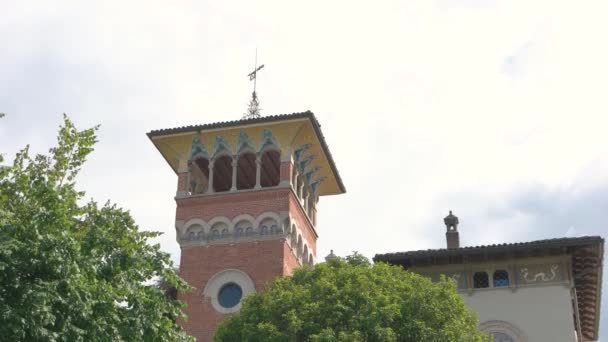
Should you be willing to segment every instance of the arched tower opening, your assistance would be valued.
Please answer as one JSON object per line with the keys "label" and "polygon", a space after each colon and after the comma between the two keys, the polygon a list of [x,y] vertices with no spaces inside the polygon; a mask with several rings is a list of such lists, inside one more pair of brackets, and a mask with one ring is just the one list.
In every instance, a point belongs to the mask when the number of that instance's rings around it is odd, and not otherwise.
{"label": "arched tower opening", "polygon": [[189,162],[189,177],[190,181],[189,188],[189,192],[192,194],[200,194],[208,192],[209,180],[209,160],[205,157],[200,156]]}
{"label": "arched tower opening", "polygon": [[248,189],[254,189],[256,182],[256,157],[255,153],[251,152],[242,153],[238,156],[237,169],[237,190]]}
{"label": "arched tower opening", "polygon": [[232,157],[227,155],[223,155],[216,159],[214,163],[213,174],[213,187],[215,192],[222,192],[229,191],[232,186]]}
{"label": "arched tower opening", "polygon": [[261,186],[266,187],[277,186],[280,181],[280,152],[277,150],[267,150],[262,153],[261,158]]}

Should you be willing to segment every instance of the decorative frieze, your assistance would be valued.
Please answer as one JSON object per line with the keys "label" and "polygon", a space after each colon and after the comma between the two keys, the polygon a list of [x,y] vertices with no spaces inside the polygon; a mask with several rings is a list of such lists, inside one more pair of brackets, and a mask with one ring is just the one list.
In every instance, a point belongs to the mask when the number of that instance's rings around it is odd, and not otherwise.
{"label": "decorative frieze", "polygon": [[555,263],[550,264],[528,265],[520,268],[520,279],[521,283],[525,284],[540,283],[555,282],[563,280],[562,273],[561,269],[559,264]]}
{"label": "decorative frieze", "polygon": [[311,266],[314,262],[313,250],[309,248],[310,243],[292,218],[286,213],[264,212],[256,218],[246,214],[240,215],[231,220],[225,217],[216,217],[206,222],[197,218],[191,219],[186,222],[176,220],[177,239],[182,248],[187,248],[197,246],[240,243],[251,241],[274,240],[281,239],[285,240],[296,258],[302,265],[307,264]]}

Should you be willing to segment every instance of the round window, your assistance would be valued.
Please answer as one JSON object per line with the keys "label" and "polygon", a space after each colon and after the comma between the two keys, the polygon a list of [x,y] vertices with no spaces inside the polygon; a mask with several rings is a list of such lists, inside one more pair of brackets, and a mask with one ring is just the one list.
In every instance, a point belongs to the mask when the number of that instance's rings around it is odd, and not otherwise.
{"label": "round window", "polygon": [[234,283],[230,283],[223,286],[220,290],[218,296],[218,300],[220,305],[225,308],[231,308],[235,306],[240,302],[242,298],[243,292],[240,286]]}

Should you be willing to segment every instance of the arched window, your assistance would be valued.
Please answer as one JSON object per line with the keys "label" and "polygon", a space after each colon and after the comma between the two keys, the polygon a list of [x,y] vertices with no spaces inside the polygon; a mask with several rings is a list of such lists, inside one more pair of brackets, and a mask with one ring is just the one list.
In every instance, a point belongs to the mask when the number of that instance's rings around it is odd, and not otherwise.
{"label": "arched window", "polygon": [[275,150],[264,151],[261,158],[261,186],[264,187],[277,186],[280,181],[280,152]]}
{"label": "arched window", "polygon": [[300,258],[302,256],[303,248],[303,241],[301,235],[298,235],[297,242],[297,256]]}
{"label": "arched window", "polygon": [[494,287],[508,287],[509,285],[509,276],[507,271],[505,270],[496,270],[493,275],[493,281]]}
{"label": "arched window", "polygon": [[260,233],[262,235],[274,234],[273,230],[272,232],[272,226],[276,230],[278,226],[278,224],[276,220],[272,218],[269,217],[262,220],[259,227]]}
{"label": "arched window", "polygon": [[206,192],[208,188],[209,170],[209,159],[202,157],[198,157],[192,161],[189,165],[190,179],[188,187],[191,194],[200,194]]}
{"label": "arched window", "polygon": [[291,244],[292,248],[295,248],[297,245],[297,230],[295,225],[292,225],[291,232]]}
{"label": "arched window", "polygon": [[215,160],[214,164],[213,183],[213,187],[215,192],[219,192],[230,191],[232,184],[232,157],[224,155]]}
{"label": "arched window", "polygon": [[209,236],[209,240],[217,240],[225,236],[223,235],[228,233],[228,227],[226,223],[222,222],[216,222],[212,227]]}
{"label": "arched window", "polygon": [[229,237],[230,233],[229,235],[229,230],[227,228],[223,228],[221,232],[221,238],[225,238]]}
{"label": "arched window", "polygon": [[237,165],[237,189],[254,189],[256,182],[256,157],[255,153],[250,152],[246,152],[239,155]]}
{"label": "arched window", "polygon": [[202,240],[204,234],[203,227],[197,224],[196,224],[189,226],[186,232],[185,236],[185,240],[194,241],[198,240]]}
{"label": "arched window", "polygon": [[511,336],[503,332],[494,332],[492,333],[489,334],[493,337],[494,342],[516,342]]}
{"label": "arched window", "polygon": [[304,245],[302,256],[302,263],[304,264],[308,264],[308,256],[309,254],[307,245]]}
{"label": "arched window", "polygon": [[489,281],[488,274],[485,272],[475,272],[473,278],[474,288],[488,288],[489,286]]}
{"label": "arched window", "polygon": [[522,331],[512,324],[504,321],[488,321],[480,324],[479,329],[483,332],[488,334],[493,337],[493,341],[498,342],[527,342],[528,340],[526,336]]}
{"label": "arched window", "polygon": [[239,238],[247,235],[248,230],[249,228],[249,233],[250,235],[253,230],[252,226],[254,225],[249,221],[247,220],[242,220],[238,222],[237,222],[235,226],[235,237]]}
{"label": "arched window", "polygon": [[254,235],[253,227],[247,227],[245,230],[245,234],[246,236],[250,236]]}
{"label": "arched window", "polygon": [[281,228],[280,229],[280,233],[284,233],[287,234],[288,237],[291,232],[290,230],[291,228],[291,221],[289,217],[286,217],[283,222],[283,224]]}
{"label": "arched window", "polygon": [[272,224],[274,225],[271,225],[270,229],[270,233],[274,235],[277,234],[278,234],[282,232],[278,226],[277,224]]}

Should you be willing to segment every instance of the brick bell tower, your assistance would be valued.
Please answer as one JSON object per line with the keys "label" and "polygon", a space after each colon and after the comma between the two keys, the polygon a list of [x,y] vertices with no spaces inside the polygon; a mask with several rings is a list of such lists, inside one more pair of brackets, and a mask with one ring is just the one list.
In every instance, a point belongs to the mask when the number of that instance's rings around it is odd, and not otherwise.
{"label": "brick bell tower", "polygon": [[290,275],[296,267],[311,265],[317,260],[316,244],[318,236],[316,227],[317,205],[320,196],[342,194],[345,189],[313,112],[298,113],[152,131],[148,136],[177,175],[175,235],[181,248],[180,274],[195,290],[177,297],[187,303],[186,313],[189,319],[181,323],[188,333],[196,337],[198,341],[210,341],[218,325],[226,316],[239,311],[243,297],[255,291],[263,291],[265,286],[276,277]]}

